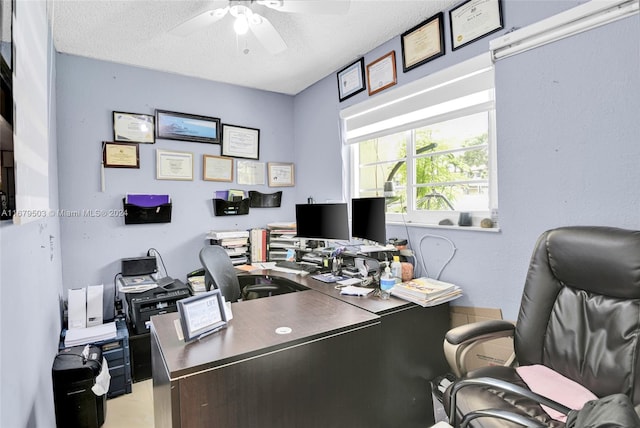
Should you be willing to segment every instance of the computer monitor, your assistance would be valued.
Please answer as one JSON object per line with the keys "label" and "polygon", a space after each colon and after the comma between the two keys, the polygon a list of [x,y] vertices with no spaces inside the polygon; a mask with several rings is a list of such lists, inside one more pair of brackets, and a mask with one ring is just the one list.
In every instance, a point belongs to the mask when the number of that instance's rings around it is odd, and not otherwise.
{"label": "computer monitor", "polygon": [[296,236],[303,238],[335,240],[349,240],[348,208],[346,203],[316,203],[312,204],[296,204]]}
{"label": "computer monitor", "polygon": [[386,245],[386,206],[384,197],[374,197],[370,198],[362,198],[352,199],[352,218],[351,222],[352,228],[352,237],[375,242],[381,245]]}

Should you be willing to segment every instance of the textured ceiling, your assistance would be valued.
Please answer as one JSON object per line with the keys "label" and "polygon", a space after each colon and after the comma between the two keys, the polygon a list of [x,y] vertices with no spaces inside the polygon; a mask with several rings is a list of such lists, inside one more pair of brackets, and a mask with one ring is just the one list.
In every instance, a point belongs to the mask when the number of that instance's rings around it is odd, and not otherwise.
{"label": "textured ceiling", "polygon": [[[287,13],[256,4],[251,4],[251,9],[267,18],[279,32],[289,48],[279,54],[270,54],[251,33],[237,37],[233,30],[233,18],[229,15],[183,38],[169,33],[172,28],[201,13],[228,4],[223,0],[47,0],[53,28],[54,43],[58,52],[137,66],[270,91],[293,95],[298,93],[317,81],[349,64],[359,57],[438,12],[450,8],[457,0],[397,0],[385,1],[351,0],[348,13],[340,15]],[[284,2],[300,2],[309,0],[284,0]]]}

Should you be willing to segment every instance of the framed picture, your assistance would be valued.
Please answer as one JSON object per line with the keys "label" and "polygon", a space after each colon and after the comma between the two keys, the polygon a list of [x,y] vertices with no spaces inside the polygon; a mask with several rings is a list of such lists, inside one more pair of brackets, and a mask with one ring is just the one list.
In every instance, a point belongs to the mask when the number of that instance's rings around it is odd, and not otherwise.
{"label": "framed picture", "polygon": [[360,58],[360,59],[349,65],[338,72],[337,75],[339,94],[339,101],[341,102],[351,97],[364,90],[366,86],[365,81],[364,58]]}
{"label": "framed picture", "polygon": [[294,186],[294,163],[272,163],[271,161],[268,165],[268,183],[269,187],[287,187]]}
{"label": "framed picture", "polygon": [[140,168],[139,155],[139,145],[134,143],[125,143],[103,142],[103,163],[104,167],[117,168]]}
{"label": "framed picture", "polygon": [[255,159],[259,159],[259,143],[260,131],[258,129],[226,124],[222,124],[222,155],[239,158]]}
{"label": "framed picture", "polygon": [[185,298],[177,301],[177,304],[184,341],[188,343],[194,340],[201,339],[208,335],[225,328],[227,324],[227,320],[225,311],[224,300],[219,289],[215,289],[208,292]]}
{"label": "framed picture", "polygon": [[372,95],[396,84],[396,68],[395,51],[392,51],[367,65],[368,94]]}
{"label": "framed picture", "polygon": [[233,181],[233,159],[225,157],[206,155],[203,155],[203,180],[208,181],[231,182]]}
{"label": "framed picture", "polygon": [[219,144],[220,140],[220,119],[211,117],[181,113],[160,110],[156,110],[156,137],[162,139],[166,139],[188,141],[206,143]]}
{"label": "framed picture", "polygon": [[445,54],[444,39],[444,14],[440,12],[405,32],[401,36],[401,40],[403,67],[403,73],[413,69]]}
{"label": "framed picture", "polygon": [[503,28],[502,6],[500,0],[468,0],[452,9],[449,12],[451,27],[451,41],[453,50],[458,49],[468,44]]}
{"label": "framed picture", "polygon": [[186,181],[193,180],[193,154],[188,152],[170,151],[157,149],[157,179],[166,180],[184,180]]}
{"label": "framed picture", "polygon": [[154,116],[142,114],[129,113],[113,111],[113,125],[114,141],[132,142],[139,143],[155,143],[155,133]]}

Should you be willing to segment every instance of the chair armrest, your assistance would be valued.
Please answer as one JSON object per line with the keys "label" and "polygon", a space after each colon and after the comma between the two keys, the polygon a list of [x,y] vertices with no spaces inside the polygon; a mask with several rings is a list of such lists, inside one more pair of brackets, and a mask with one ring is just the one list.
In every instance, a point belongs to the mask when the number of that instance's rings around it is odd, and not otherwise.
{"label": "chair armrest", "polygon": [[[450,424],[455,427],[457,415],[456,406],[456,396],[458,391],[465,387],[476,385],[493,387],[507,391],[535,401],[540,404],[544,405],[568,416],[571,409],[555,401],[514,384],[502,380],[484,377],[473,379],[466,379],[458,381],[453,385],[450,393],[449,412]],[[496,409],[485,409],[487,414],[480,411],[473,412],[463,418],[467,422],[472,419],[483,416],[492,416],[488,413],[494,413]],[[532,423],[524,426],[537,426]],[[500,417],[505,415],[496,415],[493,415]],[[477,414],[477,416],[472,415]]]}
{"label": "chair armrest", "polygon": [[[506,337],[513,337],[515,332],[515,326],[510,322],[503,320],[487,320],[457,327],[450,330],[446,333],[443,346],[446,359],[455,375],[460,377],[467,373],[467,369],[465,363],[466,356],[471,349],[482,343],[496,339]],[[515,355],[514,354],[507,360],[506,365],[511,365],[515,359]]]}
{"label": "chair armrest", "polygon": [[445,336],[445,340],[451,344],[458,345],[471,339],[475,339],[490,334],[496,337],[512,337],[516,327],[510,322],[503,320],[487,320],[459,326],[448,331]]}

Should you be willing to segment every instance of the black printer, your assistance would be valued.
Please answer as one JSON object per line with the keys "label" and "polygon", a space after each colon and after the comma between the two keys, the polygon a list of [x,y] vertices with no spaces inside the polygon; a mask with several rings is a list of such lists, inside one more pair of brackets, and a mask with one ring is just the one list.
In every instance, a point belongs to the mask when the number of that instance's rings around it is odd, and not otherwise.
{"label": "black printer", "polygon": [[143,334],[149,332],[149,323],[151,316],[173,312],[177,312],[177,301],[190,296],[189,288],[179,280],[175,280],[170,284],[139,293],[125,293],[126,308],[132,330],[136,334]]}

